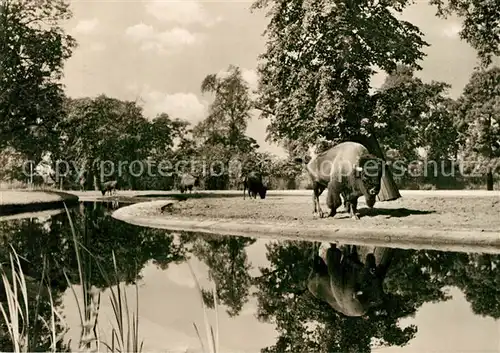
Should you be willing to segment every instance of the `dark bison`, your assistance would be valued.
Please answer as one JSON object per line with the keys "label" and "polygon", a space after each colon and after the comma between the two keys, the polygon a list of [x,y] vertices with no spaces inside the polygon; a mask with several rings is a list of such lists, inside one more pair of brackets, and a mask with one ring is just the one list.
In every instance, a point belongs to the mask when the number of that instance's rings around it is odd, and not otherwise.
{"label": "dark bison", "polygon": [[198,179],[192,175],[188,173],[183,173],[180,179],[179,188],[182,194],[188,190],[191,194],[193,187],[198,185]]}
{"label": "dark bison", "polygon": [[252,171],[246,174],[243,182],[244,188],[243,192],[244,200],[246,195],[246,191],[248,188],[248,193],[250,198],[256,199],[256,195],[259,194],[260,198],[265,200],[267,189],[268,188],[264,185],[262,175],[260,172]]}
{"label": "dark bison", "polygon": [[382,305],[384,298],[383,282],[394,255],[394,249],[379,247],[373,247],[330,244],[329,248],[316,254],[313,267],[308,279],[307,288],[315,297],[329,304],[334,310],[347,316],[364,316],[369,309]]}
{"label": "dark bison", "polygon": [[383,167],[383,161],[379,158],[369,153],[367,149],[361,144],[353,142],[343,142],[326,151],[319,154],[307,164],[307,170],[312,180],[313,186],[313,199],[314,205],[313,214],[318,213],[321,218],[325,216],[320,206],[319,197],[326,187],[328,189],[327,204],[331,211],[329,215],[331,217],[335,216],[337,208],[342,204],[340,194],[344,199],[344,205],[353,218],[358,219],[357,213],[357,202],[359,197],[364,195],[368,207],[372,208],[376,201],[376,196],[380,190]]}
{"label": "dark bison", "polygon": [[101,190],[100,190],[103,196],[107,193],[105,192],[109,192],[110,196],[113,192],[116,193],[117,186],[117,182],[116,180],[114,181],[110,181],[106,182],[101,185]]}

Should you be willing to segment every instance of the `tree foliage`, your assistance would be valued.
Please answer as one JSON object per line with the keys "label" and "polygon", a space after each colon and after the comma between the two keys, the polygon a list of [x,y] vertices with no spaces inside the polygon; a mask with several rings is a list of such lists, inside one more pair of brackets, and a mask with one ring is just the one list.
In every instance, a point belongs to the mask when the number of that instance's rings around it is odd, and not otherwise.
{"label": "tree foliage", "polygon": [[377,121],[374,127],[382,145],[387,149],[396,149],[402,157],[409,161],[416,158],[416,148],[424,148],[427,152],[427,158],[432,160],[447,159],[455,156],[458,146],[458,133],[456,128],[455,103],[451,98],[447,97],[447,91],[451,86],[445,83],[433,81],[429,83],[425,83],[420,79],[414,76],[414,72],[410,67],[398,66],[398,68],[388,76],[376,96],[375,114]]}
{"label": "tree foliage", "polygon": [[71,55],[76,43],[72,37],[64,33],[61,22],[71,17],[68,3],[64,0],[29,1],[17,0],[5,0],[0,5],[0,115],[2,119],[0,126],[0,148],[10,146],[38,162],[43,152],[57,146],[57,137],[55,130],[62,112],[64,92],[59,81],[63,74],[64,63]]}
{"label": "tree foliage", "polygon": [[299,0],[292,1],[276,0],[259,0],[253,4],[253,8],[269,8],[268,15],[270,21],[266,31],[267,39],[266,52],[260,56],[261,62],[258,69],[260,93],[256,106],[263,111],[262,116],[272,120],[268,130],[273,140],[279,140],[286,137],[312,144],[323,138],[332,141],[338,141],[356,135],[370,132],[374,123],[370,113],[372,102],[369,93],[373,65],[390,72],[396,68],[397,62],[418,68],[416,62],[424,56],[421,50],[427,43],[421,39],[422,34],[417,27],[408,22],[396,20],[392,11],[400,12],[411,2],[407,1],[374,2],[370,1],[355,2],[347,1]]}
{"label": "tree foliage", "polygon": [[467,124],[467,135],[468,139],[465,145],[466,149],[490,159],[500,157],[500,67],[494,67],[488,70],[477,71],[472,74],[468,83],[465,87],[459,100],[461,117],[463,121]]}

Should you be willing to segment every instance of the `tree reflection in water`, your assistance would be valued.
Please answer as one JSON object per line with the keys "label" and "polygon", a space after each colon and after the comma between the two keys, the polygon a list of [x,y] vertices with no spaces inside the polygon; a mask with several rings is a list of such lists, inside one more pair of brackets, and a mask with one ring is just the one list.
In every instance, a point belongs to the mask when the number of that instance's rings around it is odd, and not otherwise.
{"label": "tree reflection in water", "polygon": [[[168,231],[133,226],[113,219],[111,215],[112,207],[97,203],[69,210],[80,241],[99,261],[105,271],[113,271],[111,251],[116,254],[119,278],[128,284],[139,280],[141,269],[150,262],[165,270],[172,264],[184,262],[190,254],[206,264],[209,270],[209,277],[217,283],[217,299],[224,305],[229,316],[237,316],[252,296],[257,299],[257,319],[274,324],[278,333],[277,341],[273,346],[264,348],[262,352],[370,352],[373,345],[404,346],[415,336],[418,327],[410,326],[401,329],[397,322],[402,318],[414,315],[424,303],[445,301],[450,299],[445,290],[447,286],[455,286],[462,290],[476,314],[500,319],[500,255],[472,254],[433,251],[397,250],[383,283],[385,294],[380,304],[368,310],[363,317],[347,317],[336,311],[328,304],[314,297],[305,287],[312,268],[315,254],[319,244],[307,241],[277,241],[266,243],[266,256],[270,265],[259,269],[261,274],[257,277],[250,276],[253,266],[247,255],[247,248],[257,241],[253,238],[207,235],[195,233],[181,233],[177,239]],[[67,215],[62,213],[45,220],[29,219],[0,222],[1,247],[0,260],[4,265],[9,259],[8,244],[12,244],[22,258],[23,270],[31,283],[40,281],[44,258],[47,258],[47,276],[55,302],[60,305],[62,293],[68,288],[62,269],[67,271],[73,284],[80,280]],[[95,265],[88,256],[84,260],[88,284],[105,287],[106,283]],[[0,351],[12,351],[12,346],[3,319],[0,326]],[[40,338],[31,345],[39,351],[47,351],[50,345],[49,332],[41,328]],[[47,300],[41,308],[41,315],[46,321],[51,312]],[[205,291],[204,298],[206,304],[213,307],[212,297]],[[0,291],[0,300],[5,301],[5,294]],[[67,349],[61,343],[57,351]],[[30,290],[30,299],[37,295]],[[64,329],[59,325],[58,333]]]}
{"label": "tree reflection in water", "polygon": [[[133,283],[139,279],[142,268],[150,261],[164,270],[172,263],[179,263],[185,261],[185,249],[180,245],[174,244],[174,236],[169,232],[162,230],[136,227],[116,220],[111,217],[111,209],[105,204],[93,203],[84,207],[69,210],[79,242],[90,251],[107,273],[111,274],[114,270],[112,256],[113,250],[117,259],[118,278],[127,283]],[[0,223],[1,245],[0,250],[0,261],[4,264],[9,261],[9,243],[13,246],[22,259],[23,273],[36,284],[43,280],[41,271],[45,259],[47,268],[45,277],[52,290],[52,295],[57,306],[60,306],[62,295],[68,286],[63,271],[65,270],[72,284],[79,284],[78,266],[72,241],[71,227],[66,213],[62,213],[45,220],[35,219],[22,219]],[[82,251],[86,277],[89,286],[106,287],[106,281],[88,254]],[[0,351],[13,351],[13,347],[7,334],[5,323],[2,317],[0,329]],[[41,333],[38,341],[31,345],[39,351],[48,351],[50,346],[49,331]],[[50,306],[43,305],[40,314],[46,321],[50,315]],[[56,333],[61,333],[63,329],[60,324]],[[37,293],[29,293],[33,299]],[[38,319],[38,327],[42,326]],[[0,300],[6,295],[0,295]],[[61,345],[58,350],[65,348]]]}

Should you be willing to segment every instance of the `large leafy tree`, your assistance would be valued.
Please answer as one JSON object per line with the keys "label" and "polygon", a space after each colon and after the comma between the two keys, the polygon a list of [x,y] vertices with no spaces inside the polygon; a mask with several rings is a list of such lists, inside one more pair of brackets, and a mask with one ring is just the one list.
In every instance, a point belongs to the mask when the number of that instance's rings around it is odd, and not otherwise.
{"label": "large leafy tree", "polygon": [[465,154],[474,161],[474,164],[481,163],[487,177],[487,190],[493,190],[493,174],[494,170],[493,165],[497,164],[500,160],[500,67],[494,67],[487,70],[480,70],[476,71],[472,74],[468,83],[464,89],[462,95],[459,99],[459,110],[461,119],[465,123],[466,139],[464,149]]}
{"label": "large leafy tree", "polygon": [[[133,161],[144,161],[151,149],[151,145],[155,140],[152,135],[152,125],[143,117],[141,108],[134,102],[120,100],[102,95],[95,98],[68,99],[67,106],[67,115],[61,127],[61,135],[63,143],[60,147],[65,160],[74,161],[79,168],[85,168],[89,173],[87,180],[91,181],[97,189],[99,185],[101,172],[109,174],[114,169],[114,178],[120,176],[134,188],[135,179],[130,176],[131,168],[135,173],[140,170],[136,165],[130,166]],[[103,167],[108,166],[108,170],[100,171],[101,162]]]}
{"label": "large leafy tree", "polygon": [[259,148],[257,141],[245,134],[253,105],[251,99],[248,85],[243,78],[240,68],[230,65],[224,74],[210,74],[206,76],[201,85],[201,92],[213,94],[214,100],[210,106],[209,115],[193,128],[193,135],[198,144],[198,154],[206,163],[208,173],[211,165],[215,175],[206,175],[205,187],[209,189],[225,189],[230,183],[230,163],[232,159],[240,161],[244,160],[246,155],[253,152]]}
{"label": "large leafy tree", "polygon": [[369,92],[371,76],[375,65],[388,72],[395,70],[398,62],[418,69],[416,62],[424,56],[421,50],[426,44],[422,39],[420,30],[408,22],[397,20],[392,11],[400,12],[411,2],[407,1],[373,2],[363,1],[354,3],[350,1],[298,0],[293,1],[275,0],[259,0],[253,4],[253,8],[269,8],[270,21],[266,31],[267,47],[258,69],[260,76],[259,84],[260,92],[257,105],[262,111],[262,116],[270,118],[269,133],[274,140],[288,138],[313,144],[322,139],[337,142],[361,134],[371,132],[374,122],[370,114],[372,103]]}
{"label": "large leafy tree", "polygon": [[64,0],[31,1],[15,0],[5,0],[0,3],[0,115],[2,119],[0,125],[0,148],[10,146],[21,152],[31,159],[39,161],[44,151],[51,150],[57,143],[56,126],[62,113],[63,99],[64,95],[62,86],[59,82],[63,74],[64,61],[69,58],[76,43],[72,37],[64,33],[61,22],[71,17],[68,3]]}
{"label": "large leafy tree", "polygon": [[[422,34],[417,27],[408,22],[398,20],[393,12],[400,12],[412,2],[404,0],[376,1],[366,0],[355,2],[344,0],[329,1],[325,0],[257,0],[251,8],[268,8],[270,20],[266,31],[267,39],[266,51],[260,56],[261,62],[258,68],[259,76],[259,96],[255,105],[263,112],[261,116],[270,119],[268,133],[273,140],[278,141],[284,138],[299,140],[306,144],[326,147],[345,140],[361,142],[373,153],[383,158],[383,153],[374,135],[373,100],[370,94],[370,80],[376,66],[387,72],[395,70],[398,62],[419,69],[417,62],[425,56],[421,49],[428,44],[421,38]],[[390,171],[386,170],[379,199],[383,201],[396,199],[400,197]]]}
{"label": "large leafy tree", "polygon": [[222,142],[231,149],[239,149],[240,139],[245,136],[248,121],[250,118],[250,111],[252,107],[252,103],[250,98],[248,85],[243,78],[241,71],[237,66],[230,65],[226,73],[221,77],[216,74],[210,74],[206,76],[201,85],[201,91],[204,93],[210,93],[214,94],[214,100],[210,107],[209,116],[203,121],[203,126],[209,138]]}

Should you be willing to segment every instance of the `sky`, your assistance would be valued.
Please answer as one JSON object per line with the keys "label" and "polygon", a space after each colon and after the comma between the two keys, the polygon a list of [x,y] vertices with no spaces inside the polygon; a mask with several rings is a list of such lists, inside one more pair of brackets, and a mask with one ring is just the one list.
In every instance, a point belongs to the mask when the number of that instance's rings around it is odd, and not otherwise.
{"label": "sky", "polygon": [[[65,24],[65,28],[74,36],[79,44],[73,55],[66,63],[64,83],[68,95],[72,97],[94,96],[104,94],[121,99],[136,100],[144,107],[145,115],[150,118],[163,111],[175,118],[183,118],[194,124],[204,119],[212,96],[200,92],[201,82],[207,74],[223,72],[232,64],[240,67],[251,88],[257,88],[257,57],[265,50],[265,39],[262,35],[268,21],[263,10],[250,12],[251,2],[231,0],[221,1],[192,0],[188,1],[73,0],[71,4],[73,18]],[[417,1],[403,13],[402,18],[418,26],[431,46],[425,49],[427,55],[422,64],[423,70],[417,74],[425,81],[437,80],[452,83],[451,97],[458,96],[467,82],[476,62],[475,51],[458,37],[461,22],[455,18],[445,20],[435,17],[435,8],[430,6],[427,1]],[[265,142],[267,120],[258,119],[255,113],[248,127],[247,134],[256,139],[263,150],[280,155],[284,154],[281,147]],[[379,87],[385,78],[382,72],[373,77],[372,84],[374,88]]]}
{"label": "sky", "polygon": [[[184,263],[177,265],[171,263],[165,272],[152,265],[146,266],[141,272],[143,279],[139,281],[140,336],[144,341],[144,352],[201,352],[200,345],[193,323],[199,327],[201,338],[206,339],[201,301],[188,265]],[[450,352],[473,353],[491,353],[500,351],[500,322],[488,317],[475,315],[463,294],[457,288],[450,288],[451,300],[439,303],[426,303],[420,307],[415,316],[403,319],[399,324],[403,327],[414,323],[418,329],[416,336],[404,347],[395,346],[373,350],[374,353],[446,353]],[[225,307],[218,310],[219,322],[220,352],[227,353],[259,353],[261,348],[275,344],[277,333],[273,324],[259,322],[255,317],[257,306],[253,298],[244,306],[242,312],[232,319],[225,312]],[[250,271],[251,276],[259,276],[258,267],[268,267],[269,263],[265,256],[267,240],[260,240],[246,248],[248,258],[253,267]],[[71,329],[67,337],[77,343],[79,322],[73,295],[69,289],[63,299],[65,320]],[[100,320],[102,332],[109,335],[109,322],[114,322],[112,309],[107,294],[101,298]],[[190,264],[202,288],[211,289],[207,266],[192,256]],[[135,303],[135,288],[128,287],[128,303]],[[215,327],[216,322],[213,310],[208,310],[208,322]]]}

